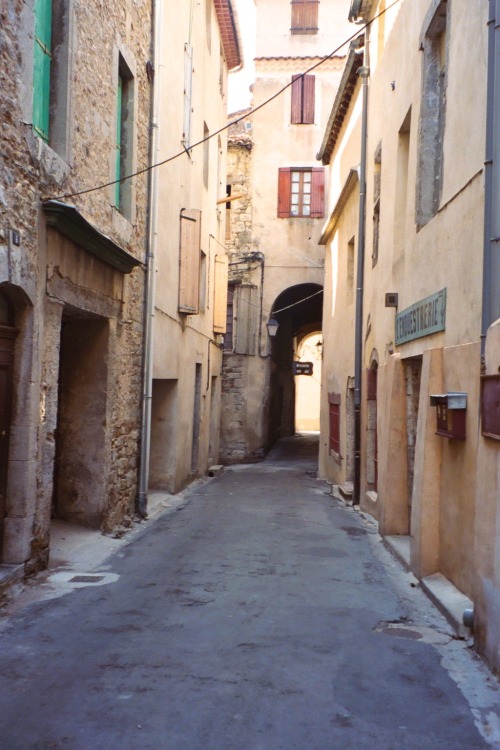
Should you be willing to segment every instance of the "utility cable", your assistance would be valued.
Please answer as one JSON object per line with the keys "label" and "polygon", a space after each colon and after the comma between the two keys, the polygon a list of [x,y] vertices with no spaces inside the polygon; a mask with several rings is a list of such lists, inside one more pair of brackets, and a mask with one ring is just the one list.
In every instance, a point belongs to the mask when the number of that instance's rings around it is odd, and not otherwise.
{"label": "utility cable", "polygon": [[[62,194],[58,196],[41,198],[41,201],[52,200],[56,201],[75,197],[97,191],[139,176],[182,157],[186,153],[226,131],[232,126],[249,117],[266,106],[277,98],[294,83],[295,79],[285,84],[282,88],[263,102],[229,123],[188,147],[157,163],[144,168],[124,177],[75,192]],[[302,78],[332,58],[346,45],[362,34],[364,30],[372,25],[376,20],[398,4],[402,0],[396,0],[358,29],[331,52],[312,65],[299,76]]]}

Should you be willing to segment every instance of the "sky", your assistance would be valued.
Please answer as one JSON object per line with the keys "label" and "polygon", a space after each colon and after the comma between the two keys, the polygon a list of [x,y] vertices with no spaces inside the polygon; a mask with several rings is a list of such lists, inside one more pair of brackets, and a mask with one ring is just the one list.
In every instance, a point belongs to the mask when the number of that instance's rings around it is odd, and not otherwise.
{"label": "sky", "polygon": [[228,112],[232,113],[250,106],[251,95],[248,89],[254,80],[254,68],[253,59],[255,55],[255,5],[254,0],[233,0],[237,15],[240,34],[243,46],[244,69],[237,73],[230,73],[229,78],[228,101]]}

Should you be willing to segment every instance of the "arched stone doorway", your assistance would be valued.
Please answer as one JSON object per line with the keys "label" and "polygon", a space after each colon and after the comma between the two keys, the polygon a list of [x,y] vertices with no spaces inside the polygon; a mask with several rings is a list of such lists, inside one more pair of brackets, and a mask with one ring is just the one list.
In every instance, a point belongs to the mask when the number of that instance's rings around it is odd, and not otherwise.
{"label": "arched stone doorway", "polygon": [[322,327],[323,289],[319,284],[305,283],[290,287],[279,294],[274,301],[271,314],[279,323],[276,335],[272,340],[271,347],[269,429],[269,444],[272,445],[279,437],[294,435],[296,426],[296,394],[293,362],[298,358],[298,350],[301,342],[313,332],[321,333]]}

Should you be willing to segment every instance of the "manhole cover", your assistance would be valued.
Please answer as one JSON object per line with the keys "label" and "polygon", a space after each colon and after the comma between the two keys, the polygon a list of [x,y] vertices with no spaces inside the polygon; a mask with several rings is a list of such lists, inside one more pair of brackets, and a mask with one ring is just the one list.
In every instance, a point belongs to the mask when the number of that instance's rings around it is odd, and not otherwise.
{"label": "manhole cover", "polygon": [[406,628],[400,627],[386,627],[382,629],[382,632],[396,637],[411,639],[416,640],[422,639],[422,634],[418,631]]}
{"label": "manhole cover", "polygon": [[68,581],[71,583],[96,583],[103,580],[105,576],[91,575],[76,575]]}

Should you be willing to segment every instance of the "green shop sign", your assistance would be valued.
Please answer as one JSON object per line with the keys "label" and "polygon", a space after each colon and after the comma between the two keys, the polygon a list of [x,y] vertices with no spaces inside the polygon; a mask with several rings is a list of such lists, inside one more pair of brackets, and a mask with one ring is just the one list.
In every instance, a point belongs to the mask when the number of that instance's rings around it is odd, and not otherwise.
{"label": "green shop sign", "polygon": [[397,345],[444,330],[445,330],[446,310],[446,288],[445,288],[398,313],[396,317],[396,332],[395,336]]}

